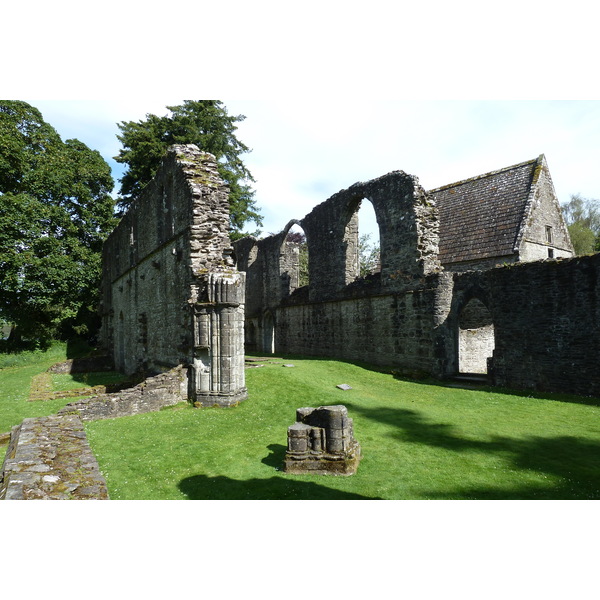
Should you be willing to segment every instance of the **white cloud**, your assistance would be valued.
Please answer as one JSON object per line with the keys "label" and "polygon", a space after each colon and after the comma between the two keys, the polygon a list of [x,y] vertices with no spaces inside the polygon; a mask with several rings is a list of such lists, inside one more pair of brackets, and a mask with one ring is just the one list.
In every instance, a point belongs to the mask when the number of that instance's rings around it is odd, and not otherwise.
{"label": "white cloud", "polygon": [[258,177],[256,198],[273,225],[268,230],[281,229],[290,218],[300,218],[316,205],[337,191],[397,169],[417,176],[424,187],[429,189],[535,158],[542,153],[546,154],[560,201],[567,201],[573,192],[600,199],[600,184],[593,166],[599,160],[597,142],[600,137],[600,102],[490,102],[449,102],[337,101],[314,99],[300,101],[238,102],[226,103],[232,113],[246,113],[247,120],[239,126],[239,135],[254,151],[245,157],[249,167]]}
{"label": "white cloud", "polygon": [[[337,191],[395,170],[402,170],[417,177],[424,188],[429,189],[537,157],[541,152],[546,155],[559,199],[566,202],[573,193],[600,199],[600,181],[597,175],[600,132],[600,101],[399,101],[356,98],[324,98],[315,94],[305,98],[272,98],[268,100],[223,100],[230,114],[244,114],[248,118],[239,125],[237,136],[253,150],[243,158],[256,179],[256,198],[265,218],[264,232],[279,231],[292,219],[300,219]],[[63,138],[76,137],[101,152],[115,170],[119,165],[110,160],[119,150],[117,122],[144,119],[147,113],[166,114],[166,105],[181,104],[182,99],[159,100],[154,97],[146,100],[30,101],[59,132]]]}

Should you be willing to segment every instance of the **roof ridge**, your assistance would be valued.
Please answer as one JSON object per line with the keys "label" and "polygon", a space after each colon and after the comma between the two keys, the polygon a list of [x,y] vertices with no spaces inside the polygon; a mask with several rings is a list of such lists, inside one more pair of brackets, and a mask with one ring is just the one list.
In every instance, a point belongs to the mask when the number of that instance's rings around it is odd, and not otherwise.
{"label": "roof ridge", "polygon": [[503,168],[485,173],[480,175],[465,179],[429,190],[427,191],[431,193],[454,187],[465,184],[466,183],[493,176],[528,165],[537,163],[544,155],[542,154],[534,159],[526,161]]}

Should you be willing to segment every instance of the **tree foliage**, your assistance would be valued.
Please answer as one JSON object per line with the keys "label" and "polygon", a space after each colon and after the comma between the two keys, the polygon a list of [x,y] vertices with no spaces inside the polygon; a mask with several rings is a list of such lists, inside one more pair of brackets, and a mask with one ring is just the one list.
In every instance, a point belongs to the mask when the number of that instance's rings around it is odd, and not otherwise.
{"label": "tree foliage", "polygon": [[76,139],[62,141],[55,129],[45,122],[37,109],[22,101],[0,101],[0,268],[1,274],[0,297],[0,318],[15,324],[17,335],[44,345],[61,330],[82,333],[87,333],[95,320],[101,265],[100,254],[103,241],[114,226],[114,202],[110,194],[114,183],[108,165],[97,151],[93,151]]}
{"label": "tree foliage", "polygon": [[359,245],[358,249],[359,253],[359,271],[360,277],[365,277],[376,272],[380,271],[380,249],[378,243],[370,243],[371,234],[364,234],[359,236]]}
{"label": "tree foliage", "polygon": [[[378,243],[371,243],[371,234],[364,234],[359,236],[358,256],[359,262],[359,276],[364,277],[380,271],[380,249]],[[308,285],[309,281],[308,260],[308,246],[304,232],[294,230],[290,230],[286,237],[286,242],[296,244],[299,251],[299,286]]]}
{"label": "tree foliage", "polygon": [[577,194],[571,196],[570,201],[562,205],[562,210],[574,248],[576,255],[580,255],[589,254],[594,252],[600,250],[600,200],[584,198]]}
{"label": "tree foliage", "polygon": [[195,144],[202,150],[213,154],[217,159],[220,174],[230,189],[230,231],[240,233],[247,222],[253,221],[260,226],[263,220],[257,209],[250,184],[254,179],[239,156],[251,150],[234,135],[237,128],[235,124],[245,119],[244,115],[230,116],[222,102],[215,100],[205,100],[195,101],[187,100],[182,105],[166,107],[172,114],[161,117],[148,113],[144,121],[120,122],[121,135],[117,136],[123,146],[115,160],[128,166],[121,180],[121,195],[118,205],[121,211],[125,211],[131,202],[154,176],[168,147],[173,144]]}

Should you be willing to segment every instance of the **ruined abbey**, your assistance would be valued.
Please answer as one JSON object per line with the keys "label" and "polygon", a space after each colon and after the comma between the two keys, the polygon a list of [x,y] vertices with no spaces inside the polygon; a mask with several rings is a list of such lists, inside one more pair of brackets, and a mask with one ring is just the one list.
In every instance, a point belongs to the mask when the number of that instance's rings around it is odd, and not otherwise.
{"label": "ruined abbey", "polygon": [[[228,190],[220,178],[214,157],[191,145],[171,147],[153,181],[143,191],[106,242],[103,250],[102,339],[116,369],[140,377],[139,385],[76,400],[49,417],[27,419],[13,428],[0,476],[0,499],[109,498],[106,484],[88,444],[82,422],[154,411],[187,400],[198,406],[233,406],[246,398],[245,351],[327,357],[381,366],[401,376],[429,376],[442,380],[459,375],[477,376],[502,387],[600,396],[600,254],[575,258],[544,156],[427,192],[414,177],[399,170],[338,192],[299,220],[291,220],[282,233],[258,240],[248,236],[232,244],[228,234],[229,217]],[[315,397],[315,407],[298,407],[295,423],[289,427],[284,469],[288,473],[355,474],[362,453],[345,406],[319,406]],[[358,211],[362,202],[372,202],[380,233],[380,266],[374,273],[359,276]],[[300,244],[287,235],[293,224],[303,228],[308,254],[308,284],[300,285]]]}
{"label": "ruined abbey", "polygon": [[[281,233],[259,240],[249,236],[232,244],[229,240],[227,190],[217,173],[214,158],[191,145],[172,147],[155,179],[138,198],[105,245],[103,280],[103,340],[113,355],[116,367],[127,373],[142,370],[155,373],[183,365],[188,399],[200,405],[231,405],[245,398],[244,351],[329,357],[383,366],[405,375],[425,374],[442,379],[461,373],[485,374],[492,383],[506,387],[600,395],[600,256],[575,257],[544,156],[430,191],[421,188],[417,178],[399,170],[338,192],[300,219],[292,219]],[[365,277],[358,276],[358,209],[365,200],[373,205],[380,233],[380,270]],[[299,245],[288,240],[288,231],[295,224],[304,230],[308,252],[308,285],[299,285]]]}
{"label": "ruined abbey", "polygon": [[244,321],[244,275],[235,268],[228,234],[229,218],[228,191],[218,175],[214,156],[200,152],[196,146],[175,146],[166,156],[157,175],[138,197],[105,244],[103,251],[103,286],[102,290],[103,340],[112,355],[116,369],[128,374],[137,372],[156,373],[184,365],[186,376],[187,397],[202,405],[232,405],[246,398],[243,337]]}

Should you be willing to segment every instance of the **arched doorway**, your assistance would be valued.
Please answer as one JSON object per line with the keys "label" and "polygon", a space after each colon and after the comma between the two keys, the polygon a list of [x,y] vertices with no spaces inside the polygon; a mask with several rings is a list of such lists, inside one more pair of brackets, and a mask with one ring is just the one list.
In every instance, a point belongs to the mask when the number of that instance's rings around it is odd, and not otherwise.
{"label": "arched doorway", "polygon": [[257,328],[253,319],[246,323],[245,330],[245,347],[247,352],[253,352],[257,350]]}
{"label": "arched doorway", "polygon": [[463,308],[459,315],[458,328],[458,369],[460,374],[488,374],[488,361],[493,355],[495,344],[493,319],[489,310],[482,301],[473,297]]}

